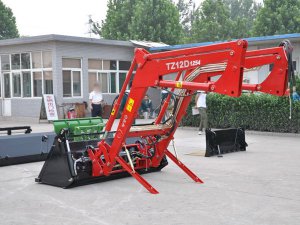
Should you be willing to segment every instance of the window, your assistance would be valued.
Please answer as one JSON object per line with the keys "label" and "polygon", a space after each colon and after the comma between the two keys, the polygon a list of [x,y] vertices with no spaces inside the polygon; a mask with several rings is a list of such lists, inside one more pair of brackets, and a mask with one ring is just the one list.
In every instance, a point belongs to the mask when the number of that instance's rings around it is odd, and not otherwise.
{"label": "window", "polygon": [[5,73],[3,74],[4,88],[4,97],[7,98],[11,98],[11,85],[10,87],[11,82],[10,77],[10,73]]}
{"label": "window", "polygon": [[49,51],[43,51],[42,54],[43,64],[43,68],[52,68],[52,53]]}
{"label": "window", "polygon": [[81,96],[81,71],[65,70],[63,70],[63,97],[76,97]]}
{"label": "window", "polygon": [[110,92],[112,93],[116,93],[116,73],[110,73]]}
{"label": "window", "polygon": [[11,57],[11,66],[12,70],[19,70],[20,68],[20,54],[12,54]]}
{"label": "window", "polygon": [[23,90],[23,97],[31,97],[31,73],[29,72],[22,72],[22,76]]}
{"label": "window", "polygon": [[42,95],[42,72],[33,72],[33,87],[34,97],[41,97]]}
{"label": "window", "polygon": [[[90,93],[93,89],[94,84],[98,81],[97,72],[89,72],[89,77],[88,75],[89,83],[89,91]],[[104,92],[103,90],[102,92]]]}
{"label": "window", "polygon": [[115,61],[110,61],[110,70],[117,70],[117,62]]}
{"label": "window", "polygon": [[72,80],[71,82],[71,71],[69,70],[67,71],[63,71],[63,97],[72,97],[71,84]]}
{"label": "window", "polygon": [[[3,72],[5,71],[10,71],[10,56],[8,55],[1,55],[0,58],[1,65],[0,66],[0,71],[2,70]],[[5,81],[6,80],[3,80],[4,86],[4,97],[7,98],[10,98],[10,85],[9,88],[9,96],[7,97],[6,94],[7,87],[5,87],[6,84]],[[2,96],[1,83],[2,83],[1,76],[0,77],[0,97]],[[9,72],[8,74],[7,73],[8,77],[10,76]],[[5,76],[5,74],[3,73],[3,76]],[[5,79],[5,77],[3,78]]]}
{"label": "window", "polygon": [[29,69],[31,68],[30,63],[30,53],[22,53],[21,56],[21,68],[24,69]]}
{"label": "window", "polygon": [[62,63],[63,68],[79,68],[77,69],[81,68],[81,61],[82,60],[78,59],[64,58],[62,62]]}
{"label": "window", "polygon": [[44,89],[44,93],[47,94],[53,94],[53,82],[52,71],[44,71],[43,75]]}
{"label": "window", "polygon": [[81,78],[80,71],[74,71],[72,72],[73,78],[73,96],[81,96]]}
{"label": "window", "polygon": [[131,66],[131,62],[127,61],[119,61],[119,70],[129,70],[130,66]]}
{"label": "window", "polygon": [[101,91],[104,93],[109,93],[109,87],[108,83],[109,79],[109,75],[108,73],[94,72],[89,72],[89,91],[90,93],[93,89],[94,84],[97,82],[99,82],[101,86]]}
{"label": "window", "polygon": [[102,60],[93,59],[89,59],[88,62],[88,67],[89,69],[98,70],[102,70]]}
{"label": "window", "polygon": [[101,84],[102,90],[100,90],[104,93],[108,93],[109,91],[108,80],[109,82],[109,77],[107,73],[98,73],[99,78],[98,80]]}
{"label": "window", "polygon": [[[35,52],[19,53],[8,55],[1,55],[1,67],[2,71],[8,71],[12,70],[12,73],[7,73],[8,78],[5,77],[4,88],[4,93],[7,99],[10,97],[10,90],[13,97],[22,97],[26,98],[31,97],[42,97],[43,93],[48,94],[53,94],[52,62],[52,55],[51,51],[37,51]],[[11,83],[12,90],[9,89]]]}
{"label": "window", "polygon": [[10,69],[10,60],[9,55],[2,55],[1,58],[1,67],[2,71],[9,71]]}
{"label": "window", "polygon": [[119,91],[121,91],[123,85],[126,78],[126,74],[128,73],[120,73],[119,76]]}
{"label": "window", "polygon": [[103,60],[103,70],[116,70],[117,68],[117,62],[113,60]]}
{"label": "window", "polygon": [[125,81],[127,73],[131,65],[130,61],[105,60],[95,59],[90,59],[88,60],[89,78],[89,90],[90,92],[93,88],[93,84],[98,81],[101,85],[101,88],[103,93],[119,93]]}
{"label": "window", "polygon": [[42,68],[42,63],[41,52],[32,52],[32,68]]}
{"label": "window", "polygon": [[81,59],[68,58],[64,58],[62,59],[63,71],[63,97],[76,97],[81,96],[82,92],[81,83]]}
{"label": "window", "polygon": [[13,83],[13,97],[21,97],[21,78],[20,73],[12,73]]}

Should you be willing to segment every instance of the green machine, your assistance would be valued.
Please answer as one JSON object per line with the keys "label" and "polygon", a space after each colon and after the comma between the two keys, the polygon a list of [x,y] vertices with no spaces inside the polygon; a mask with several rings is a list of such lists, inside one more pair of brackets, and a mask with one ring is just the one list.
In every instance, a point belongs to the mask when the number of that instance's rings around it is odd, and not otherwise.
{"label": "green machine", "polygon": [[59,120],[53,121],[54,129],[54,130],[57,135],[61,133],[63,131],[61,130],[67,131],[69,137],[74,139],[72,140],[75,141],[83,141],[99,139],[99,134],[103,129],[105,125],[102,118],[100,117],[96,117],[92,118],[87,118],[69,119]]}

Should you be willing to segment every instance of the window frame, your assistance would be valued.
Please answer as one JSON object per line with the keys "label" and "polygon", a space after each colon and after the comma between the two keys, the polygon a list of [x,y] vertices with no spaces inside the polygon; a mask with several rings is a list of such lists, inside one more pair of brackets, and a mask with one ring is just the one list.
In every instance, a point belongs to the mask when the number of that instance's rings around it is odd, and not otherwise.
{"label": "window frame", "polygon": [[[23,95],[23,91],[22,82],[23,84],[22,72],[18,70],[14,70],[16,71],[11,72],[11,79],[12,91],[11,89],[12,93],[12,98],[19,99],[21,99]],[[15,96],[14,93],[14,76],[12,75],[17,74],[18,74],[20,78],[20,96]]]}
{"label": "window frame", "polygon": [[[131,61],[114,59],[100,59],[90,58],[87,60],[101,60],[102,62],[102,68],[104,67],[103,62],[104,61],[116,61],[116,70],[107,70],[101,69],[103,70],[89,69],[88,67],[88,76],[90,72],[91,73],[96,73],[97,75],[97,83],[99,80],[99,74],[103,73],[107,73],[108,75],[107,84],[108,88],[108,92],[103,92],[103,94],[119,94],[120,92],[121,87],[120,86],[120,73],[125,73],[127,77],[127,75],[129,70],[119,70],[119,62],[122,61],[126,61],[131,63]],[[115,73],[116,75],[116,81],[115,85],[116,89],[116,92],[111,92],[111,73]],[[128,89],[128,88],[129,87],[125,88]]]}
{"label": "window frame", "polygon": [[[41,96],[34,96],[34,86],[33,73],[36,72],[41,72],[42,76],[42,96],[44,93],[44,72],[52,72],[52,81],[53,79],[53,57],[52,60],[52,67],[50,68],[43,67],[43,56],[42,52],[51,52],[52,55],[53,53],[54,52],[50,49],[43,49],[45,50],[17,52],[19,53],[14,52],[10,53],[1,53],[0,56],[5,55],[9,55],[10,70],[2,70],[2,68],[0,68],[0,77],[1,83],[0,81],[1,88],[0,99],[4,99],[4,89],[3,78],[3,74],[9,74],[10,80],[10,98],[5,98],[6,99],[40,99],[43,97]],[[28,72],[30,73],[31,85],[31,96],[29,97],[24,97],[23,92],[24,87],[23,86],[23,72]],[[21,96],[19,97],[15,97],[13,91],[14,88],[13,83],[13,73],[20,73],[21,87]],[[22,59],[21,55],[25,53],[29,53],[30,59],[30,68],[28,69],[22,69]],[[33,68],[32,53],[40,53],[41,61],[41,68]],[[18,69],[12,69],[12,58],[11,56],[16,54],[20,54],[20,68]],[[1,56],[0,58],[0,66],[1,64]],[[54,89],[53,87],[52,93],[54,93]]]}
{"label": "window frame", "polygon": [[[63,62],[63,59],[79,59],[81,64],[81,68],[68,68],[62,67],[61,73],[62,75],[61,77],[62,81],[62,91],[63,99],[70,99],[83,98],[83,72],[82,68],[83,62],[82,58],[74,57],[62,57],[61,59]],[[64,97],[64,93],[63,80],[63,71],[71,71],[71,96],[69,97]],[[73,89],[73,72],[80,72],[80,88],[81,88],[80,92],[80,96],[74,96]]]}
{"label": "window frame", "polygon": [[[0,54],[0,69],[1,73],[6,72],[12,71],[11,70],[11,62],[10,64],[11,60],[11,54]],[[9,70],[2,70],[2,61],[1,57],[4,56],[8,56],[9,58],[8,57],[9,64],[9,68],[10,66]]]}
{"label": "window frame", "polygon": [[[12,86],[11,73],[10,71],[2,72],[2,70],[0,75],[1,79],[1,93],[2,91],[1,95],[1,99],[12,99]],[[9,85],[10,83],[9,88],[10,88],[9,91],[9,96],[11,97],[5,97],[4,84],[5,86],[4,81],[4,75],[8,75],[9,81]]]}

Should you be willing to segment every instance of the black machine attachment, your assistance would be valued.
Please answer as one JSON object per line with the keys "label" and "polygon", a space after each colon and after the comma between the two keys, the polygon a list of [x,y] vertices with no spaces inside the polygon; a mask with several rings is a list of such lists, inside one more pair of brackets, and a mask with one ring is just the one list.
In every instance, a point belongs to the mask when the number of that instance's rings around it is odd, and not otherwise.
{"label": "black machine attachment", "polygon": [[4,133],[5,131],[7,135],[12,135],[12,131],[20,131],[20,130],[24,132],[26,134],[28,134],[32,132],[32,130],[30,126],[19,126],[15,127],[8,127],[0,128],[0,132],[4,131]]}
{"label": "black machine attachment", "polygon": [[[116,165],[110,176],[102,176],[96,177],[92,176],[92,162],[88,156],[87,149],[91,149],[96,148],[100,139],[79,141],[69,137],[66,133],[62,132],[61,134],[56,136],[53,146],[38,177],[34,180],[37,182],[64,188],[69,188],[97,182],[105,181],[125,177],[131,175],[125,171],[121,171],[121,166],[117,164]],[[137,169],[136,171],[142,174],[152,172],[159,171],[168,164],[166,157],[158,168],[148,167],[150,168]],[[139,138],[128,138],[126,141],[126,145],[133,145],[140,142]],[[134,147],[128,149],[132,158],[139,157],[138,152]],[[128,160],[125,150],[121,150],[120,154],[124,159]],[[107,139],[107,143],[111,143],[113,139],[113,133],[111,133]]]}
{"label": "black machine attachment", "polygon": [[216,130],[206,129],[206,150],[205,157],[209,157],[215,155],[220,155],[226,153],[234,152],[239,151],[246,151],[246,148],[248,145],[245,140],[245,130],[242,128],[232,128],[228,129]]}

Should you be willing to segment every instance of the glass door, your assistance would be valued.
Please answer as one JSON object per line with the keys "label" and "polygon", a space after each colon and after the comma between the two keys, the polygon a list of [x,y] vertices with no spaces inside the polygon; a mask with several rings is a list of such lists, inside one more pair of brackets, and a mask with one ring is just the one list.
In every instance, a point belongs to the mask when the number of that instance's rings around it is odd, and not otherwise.
{"label": "glass door", "polygon": [[11,98],[11,87],[10,74],[8,73],[4,73],[3,75],[4,93],[4,98]]}
{"label": "glass door", "polygon": [[11,116],[11,84],[10,73],[3,73],[3,97],[4,95],[3,102],[3,116]]}

